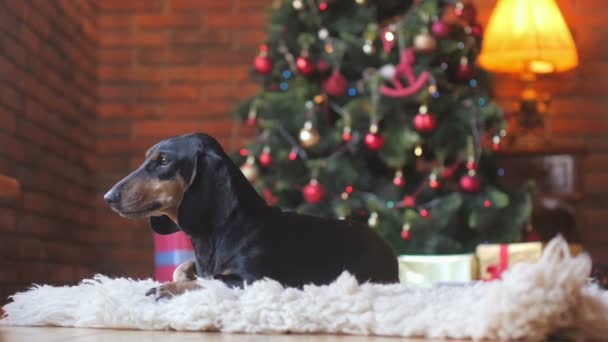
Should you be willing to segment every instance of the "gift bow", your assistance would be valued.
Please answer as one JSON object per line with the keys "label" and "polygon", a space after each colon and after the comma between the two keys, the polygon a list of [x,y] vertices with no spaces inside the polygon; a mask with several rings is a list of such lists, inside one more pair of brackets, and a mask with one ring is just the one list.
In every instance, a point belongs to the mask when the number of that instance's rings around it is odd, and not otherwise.
{"label": "gift bow", "polygon": [[502,273],[508,268],[509,262],[508,244],[502,244],[498,247],[500,248],[499,253],[499,261],[498,265],[489,265],[486,270],[489,274],[489,277],[486,278],[485,281],[489,281],[501,279]]}

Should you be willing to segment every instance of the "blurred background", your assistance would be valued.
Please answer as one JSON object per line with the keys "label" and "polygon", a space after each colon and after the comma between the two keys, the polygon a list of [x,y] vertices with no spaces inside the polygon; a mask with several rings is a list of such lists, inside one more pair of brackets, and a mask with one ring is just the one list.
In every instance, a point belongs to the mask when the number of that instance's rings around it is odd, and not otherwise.
{"label": "blurred background", "polygon": [[[0,199],[0,300],[32,283],[70,284],[95,273],[149,278],[154,272],[154,248],[152,235],[145,222],[125,220],[109,210],[101,196],[113,184],[141,162],[146,149],[163,137],[193,131],[204,131],[216,137],[228,149],[235,150],[252,131],[239,127],[237,138],[233,136],[235,122],[229,113],[239,101],[255,94],[260,87],[249,77],[252,61],[265,37],[269,0],[0,0],[0,172],[6,192]],[[550,115],[553,142],[561,146],[570,146],[557,152],[574,157],[577,172],[563,176],[576,185],[565,199],[576,217],[576,231],[572,232],[591,254],[597,264],[608,264],[608,231],[604,225],[608,203],[608,113],[605,108],[608,103],[608,4],[601,0],[557,0],[574,39],[579,53],[579,66],[574,70],[539,78],[536,85],[539,91],[549,91],[552,95]],[[522,87],[518,78],[497,75],[495,92],[499,103],[507,108],[519,97]],[[476,0],[479,20],[484,27],[496,2],[492,0]],[[19,181],[20,191],[9,196],[14,180]],[[536,151],[542,156],[556,151]]]}

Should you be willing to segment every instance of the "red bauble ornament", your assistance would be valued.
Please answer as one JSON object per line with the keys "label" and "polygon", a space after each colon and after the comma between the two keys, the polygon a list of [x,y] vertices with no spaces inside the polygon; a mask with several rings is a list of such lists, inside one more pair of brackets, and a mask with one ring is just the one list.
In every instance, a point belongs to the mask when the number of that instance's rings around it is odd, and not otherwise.
{"label": "red bauble ornament", "polygon": [[308,184],[303,187],[302,192],[303,197],[306,202],[310,204],[316,204],[321,202],[323,198],[324,194],[324,190],[320,183],[313,179]]}
{"label": "red bauble ornament", "polygon": [[471,33],[474,37],[479,38],[481,38],[483,34],[483,28],[480,23],[475,23],[470,26]]}
{"label": "red bauble ornament", "polygon": [[348,82],[346,78],[341,74],[339,70],[335,70],[328,79],[324,81],[323,85],[323,89],[329,96],[336,97],[341,97],[346,95],[348,87]]}
{"label": "red bauble ornament", "polygon": [[384,138],[380,133],[376,133],[368,132],[365,137],[365,143],[369,150],[375,151],[379,150],[383,147],[385,143],[385,139]]}
{"label": "red bauble ornament", "polygon": [[289,155],[288,156],[289,160],[294,161],[297,159],[297,155],[298,156],[296,151],[290,151]]}
{"label": "red bauble ornament", "polygon": [[273,160],[273,159],[270,153],[268,152],[263,152],[259,157],[259,164],[263,167],[267,167],[271,165]]}
{"label": "red bauble ornament", "polygon": [[451,30],[451,26],[447,23],[445,21],[439,20],[435,21],[432,25],[431,30],[434,36],[438,38],[445,38],[450,35]]}
{"label": "red bauble ornament", "polygon": [[466,81],[470,80],[473,76],[474,71],[473,67],[469,64],[467,59],[463,58],[460,63],[458,69],[456,73],[456,78],[460,81]]}
{"label": "red bauble ornament", "polygon": [[436,120],[433,114],[429,113],[419,113],[414,117],[413,122],[414,127],[418,132],[425,133],[430,132],[434,130],[436,126]]}
{"label": "red bauble ornament", "polygon": [[460,186],[463,191],[473,193],[473,192],[477,192],[480,188],[480,181],[478,177],[475,175],[467,174],[461,177],[459,182]]}
{"label": "red bauble ornament", "polygon": [[352,139],[352,134],[350,130],[345,128],[343,131],[342,136],[342,140],[345,142],[350,142]]}
{"label": "red bauble ornament", "polygon": [[491,207],[492,204],[490,200],[489,199],[485,199],[487,200],[484,200],[484,207],[487,208]]}
{"label": "red bauble ornament", "polygon": [[410,208],[415,206],[415,198],[412,196],[405,196],[403,200],[403,204],[407,207]]}
{"label": "red bauble ornament", "polygon": [[428,210],[423,208],[423,209],[420,210],[420,216],[424,218],[425,218],[429,216],[429,212]]}
{"label": "red bauble ornament", "polygon": [[402,171],[398,170],[398,172],[397,170],[393,179],[393,184],[398,187],[403,187],[406,183],[405,179],[403,176],[403,175]]}
{"label": "red bauble ornament", "polygon": [[454,14],[461,19],[471,23],[475,22],[477,18],[477,10],[473,4],[469,3],[462,3],[462,2],[457,4],[455,10],[454,9]]}
{"label": "red bauble ornament", "polygon": [[259,73],[265,75],[269,74],[272,70],[273,64],[271,59],[267,56],[267,52],[265,50],[261,49],[260,48],[261,51],[259,55],[255,57],[253,62],[254,70]]}
{"label": "red bauble ornament", "polygon": [[299,56],[296,60],[296,67],[300,74],[307,76],[311,74],[315,71],[315,66],[311,59],[307,57],[301,56]]}
{"label": "red bauble ornament", "polygon": [[473,160],[468,160],[466,164],[466,168],[469,170],[474,170],[477,166],[476,162]]}
{"label": "red bauble ornament", "polygon": [[411,238],[411,234],[409,229],[403,229],[401,232],[401,238],[404,240],[409,240]]}
{"label": "red bauble ornament", "polygon": [[429,187],[434,190],[438,189],[440,187],[440,183],[437,179],[431,178],[429,181]]}

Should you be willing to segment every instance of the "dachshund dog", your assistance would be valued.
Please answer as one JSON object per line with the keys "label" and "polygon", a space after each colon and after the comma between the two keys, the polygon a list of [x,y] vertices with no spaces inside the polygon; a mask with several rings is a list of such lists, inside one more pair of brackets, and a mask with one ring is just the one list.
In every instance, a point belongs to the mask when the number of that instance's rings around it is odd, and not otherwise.
{"label": "dachshund dog", "polygon": [[173,296],[197,288],[196,275],[218,279],[231,287],[239,287],[262,278],[272,278],[287,287],[301,287],[306,284],[329,284],[344,271],[350,272],[359,282],[390,283],[398,282],[398,268],[396,255],[386,241],[366,225],[352,221],[320,218],[286,211],[267,205],[224,151],[215,139],[205,134],[188,134],[163,140],[147,151],[145,160],[141,166],[111,188],[103,197],[109,206],[123,217],[134,219],[149,218],[149,224],[156,233],[164,235],[182,231],[190,237],[195,251],[196,260],[179,265],[174,274],[174,282],[150,290],[147,294],[160,298]]}

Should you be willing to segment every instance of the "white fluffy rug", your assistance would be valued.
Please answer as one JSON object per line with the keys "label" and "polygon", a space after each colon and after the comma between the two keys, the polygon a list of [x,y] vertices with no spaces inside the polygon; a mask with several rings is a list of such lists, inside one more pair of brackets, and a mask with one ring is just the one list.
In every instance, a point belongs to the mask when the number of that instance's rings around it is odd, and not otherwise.
{"label": "white fluffy rug", "polygon": [[402,285],[359,285],[351,275],[345,273],[329,286],[307,286],[303,290],[287,289],[270,280],[259,281],[241,290],[228,288],[218,281],[200,279],[204,288],[171,299],[157,302],[143,294],[150,288],[160,284],[151,280],[113,279],[100,275],[71,287],[35,286],[26,292],[14,294],[13,302],[3,307],[6,313],[0,325],[49,325],[79,327],[125,328],[151,330],[215,331],[253,333],[330,333],[440,338],[539,339],[551,334],[572,334],[589,337],[608,337],[608,294],[588,282],[591,262],[587,254],[572,258],[563,239],[557,237],[550,244],[537,264],[520,264],[505,273],[502,280],[463,287],[442,287],[430,289],[415,289]]}

